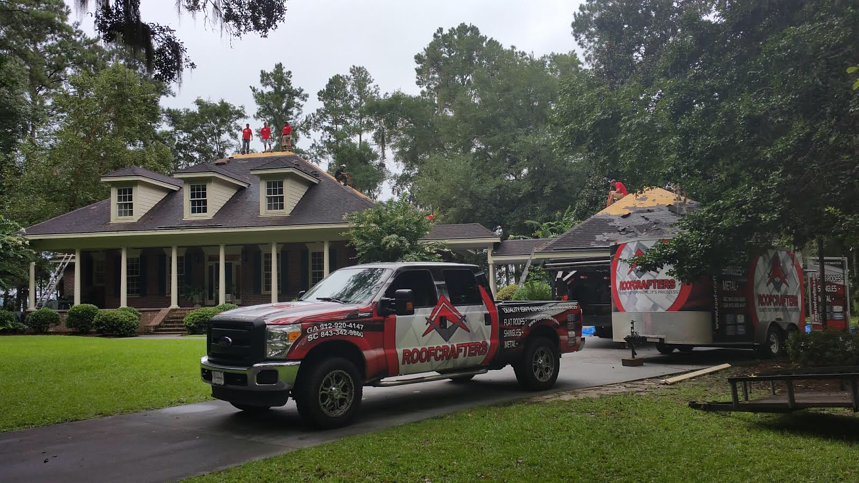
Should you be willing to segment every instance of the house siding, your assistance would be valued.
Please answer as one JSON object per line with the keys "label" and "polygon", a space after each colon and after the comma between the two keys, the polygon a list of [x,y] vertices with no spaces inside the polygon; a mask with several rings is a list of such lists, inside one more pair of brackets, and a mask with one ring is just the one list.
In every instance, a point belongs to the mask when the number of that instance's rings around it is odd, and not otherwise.
{"label": "house siding", "polygon": [[310,185],[308,182],[298,179],[293,176],[289,176],[284,180],[285,209],[287,214],[291,213],[295,207],[302,198],[308,189]]}

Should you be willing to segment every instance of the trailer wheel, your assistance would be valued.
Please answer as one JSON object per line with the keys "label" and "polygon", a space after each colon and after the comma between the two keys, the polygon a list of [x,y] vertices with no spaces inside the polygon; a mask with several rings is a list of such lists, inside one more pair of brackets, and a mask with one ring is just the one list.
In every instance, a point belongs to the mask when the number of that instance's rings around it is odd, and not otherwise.
{"label": "trailer wheel", "polygon": [[664,343],[656,343],[655,346],[656,350],[661,354],[670,354],[674,352],[675,348],[674,346],[668,345]]}
{"label": "trailer wheel", "polygon": [[775,357],[781,354],[784,350],[784,338],[781,329],[774,323],[769,326],[764,343],[758,346],[759,353],[763,356],[769,358]]}
{"label": "trailer wheel", "polygon": [[535,337],[528,342],[521,357],[513,366],[519,384],[525,389],[535,391],[547,390],[554,385],[558,377],[560,361],[558,348],[550,339],[543,337]]}
{"label": "trailer wheel", "polygon": [[294,391],[294,396],[300,416],[307,422],[319,428],[328,429],[344,426],[350,423],[357,413],[361,403],[363,387],[359,371],[352,362],[344,358],[334,358],[320,361],[310,367],[308,373],[301,375]]}
{"label": "trailer wheel", "polygon": [[236,408],[246,413],[255,414],[265,412],[269,410],[272,406],[262,405],[260,406],[244,404],[236,403],[231,402],[230,404]]}

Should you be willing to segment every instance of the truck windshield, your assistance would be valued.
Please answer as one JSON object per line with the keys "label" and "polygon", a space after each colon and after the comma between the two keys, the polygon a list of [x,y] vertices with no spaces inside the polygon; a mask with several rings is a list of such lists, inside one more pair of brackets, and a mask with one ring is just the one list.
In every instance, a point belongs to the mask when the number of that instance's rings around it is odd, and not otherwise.
{"label": "truck windshield", "polygon": [[330,301],[348,304],[361,304],[368,303],[379,290],[392,270],[381,268],[358,268],[354,269],[345,268],[336,271],[308,291],[300,300],[307,301]]}

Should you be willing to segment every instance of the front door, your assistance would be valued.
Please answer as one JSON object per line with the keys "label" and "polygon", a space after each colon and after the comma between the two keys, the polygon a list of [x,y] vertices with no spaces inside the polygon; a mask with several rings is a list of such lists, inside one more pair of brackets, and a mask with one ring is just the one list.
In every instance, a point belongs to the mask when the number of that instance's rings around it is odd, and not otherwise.
{"label": "front door", "polygon": [[[226,297],[226,303],[241,304],[241,265],[238,261],[228,260],[225,263]],[[219,297],[219,276],[218,269],[219,263],[216,261],[208,261],[206,271],[206,305],[217,305]]]}

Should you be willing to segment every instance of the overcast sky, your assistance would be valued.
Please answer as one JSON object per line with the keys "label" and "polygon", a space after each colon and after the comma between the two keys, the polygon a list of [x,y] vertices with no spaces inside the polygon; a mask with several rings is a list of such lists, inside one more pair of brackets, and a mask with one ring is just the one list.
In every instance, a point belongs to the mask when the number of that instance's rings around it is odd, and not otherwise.
{"label": "overcast sky", "polygon": [[[431,41],[433,32],[440,27],[447,29],[464,22],[476,25],[482,33],[510,46],[539,55],[578,49],[571,35],[570,22],[581,1],[541,0],[523,1],[493,0],[288,0],[285,22],[266,38],[250,35],[240,39],[231,39],[221,35],[217,27],[205,24],[202,15],[195,20],[187,14],[177,15],[174,0],[144,0],[141,7],[144,20],[171,26],[176,30],[198,68],[185,74],[182,86],[176,88],[176,96],[161,100],[164,107],[190,107],[196,97],[215,101],[222,98],[236,105],[243,105],[250,117],[256,109],[248,86],[258,84],[260,70],[270,70],[277,61],[293,72],[293,83],[302,88],[310,95],[303,114],[311,113],[320,106],[316,94],[332,75],[347,73],[351,65],[362,65],[368,69],[383,93],[398,90],[415,94],[420,91],[415,84],[414,57]],[[84,30],[93,35],[92,16],[88,14],[79,19]],[[66,0],[73,10],[72,19],[80,18],[72,0]],[[256,128],[258,123],[249,117],[246,121]],[[253,148],[261,151],[262,145],[255,140]]]}

